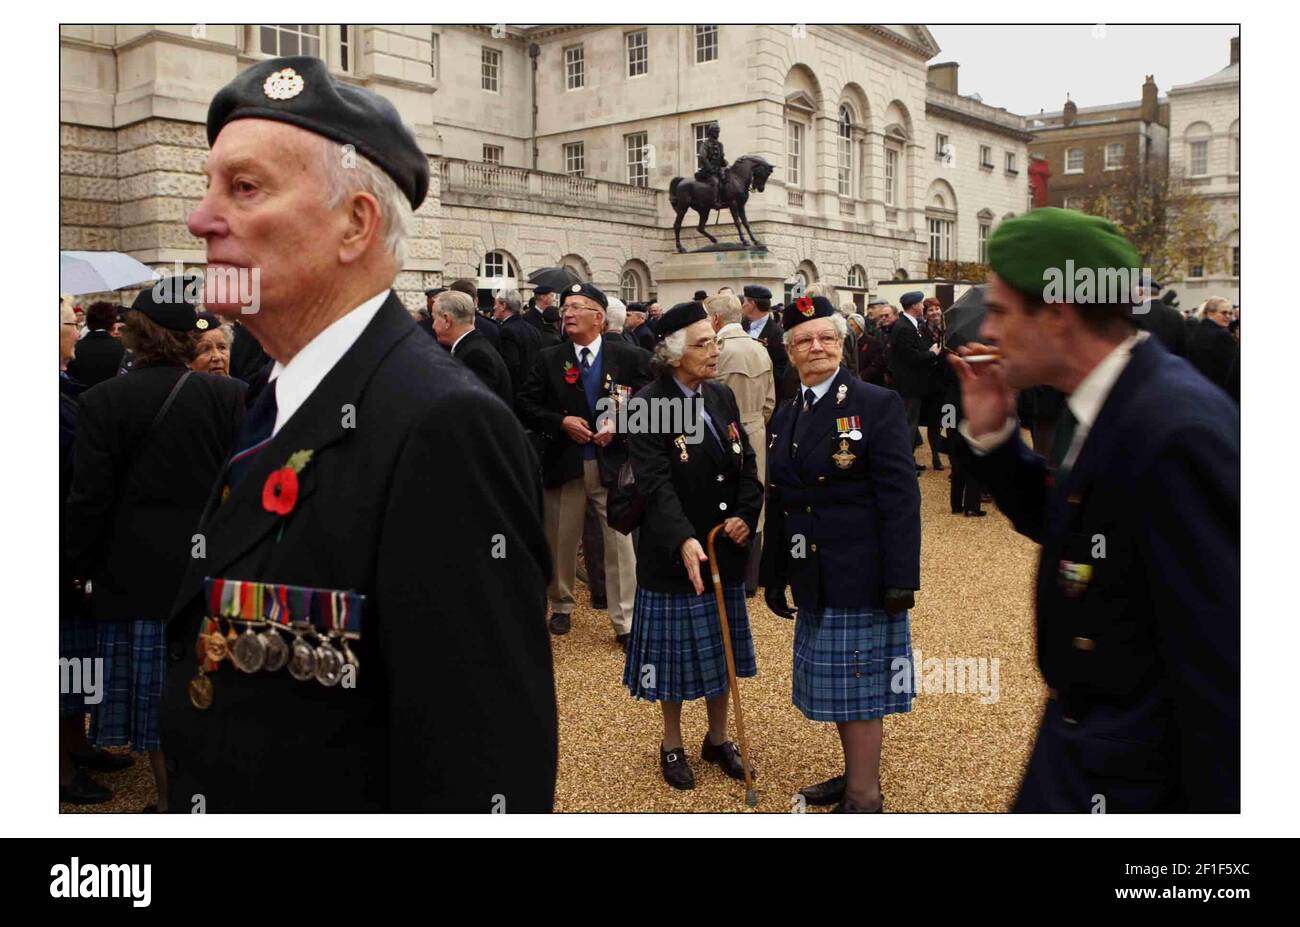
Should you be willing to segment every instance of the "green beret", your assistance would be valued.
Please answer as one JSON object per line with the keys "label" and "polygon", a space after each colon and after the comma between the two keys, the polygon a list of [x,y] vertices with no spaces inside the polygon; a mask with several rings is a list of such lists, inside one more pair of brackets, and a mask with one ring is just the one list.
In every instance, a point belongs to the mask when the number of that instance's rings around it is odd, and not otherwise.
{"label": "green beret", "polygon": [[[1051,302],[1105,303],[1130,302],[1133,288],[1142,281],[1141,258],[1109,220],[1070,209],[1043,207],[1006,220],[993,231],[986,246],[990,266],[1008,285],[1031,298]],[[1090,280],[1086,297],[1083,285],[1085,279]]]}

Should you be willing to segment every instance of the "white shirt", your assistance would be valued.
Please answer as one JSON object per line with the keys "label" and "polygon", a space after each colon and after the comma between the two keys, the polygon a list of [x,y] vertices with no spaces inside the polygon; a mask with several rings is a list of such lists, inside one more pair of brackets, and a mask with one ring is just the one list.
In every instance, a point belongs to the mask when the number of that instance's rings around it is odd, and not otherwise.
{"label": "white shirt", "polygon": [[814,396],[814,405],[824,397],[830,388],[836,378],[836,373],[833,373],[816,386],[809,387],[801,382],[800,384],[799,399],[801,406],[804,399],[805,390],[812,389]]}
{"label": "white shirt", "polygon": [[908,319],[913,325],[919,333],[920,319],[912,315],[905,310],[902,314],[904,318]]}
{"label": "white shirt", "polygon": [[600,354],[602,339],[601,335],[597,334],[591,344],[585,345],[581,345],[575,342],[573,344],[576,359],[581,363],[582,358],[581,353],[584,348],[590,349],[591,355],[589,361],[590,365],[594,366]]}
{"label": "white shirt", "polygon": [[[1071,445],[1061,459],[1061,469],[1071,468],[1082,449],[1084,442],[1112,389],[1130,360],[1134,346],[1147,338],[1150,333],[1143,331],[1135,334],[1117,346],[1087,374],[1066,401],[1070,411],[1077,421]],[[1016,431],[1017,423],[1014,418],[1009,418],[1000,430],[978,438],[972,437],[965,421],[960,424],[958,430],[979,457],[988,454],[1002,445]]]}
{"label": "white shirt", "polygon": [[763,329],[766,325],[769,315],[765,314],[758,319],[747,322],[746,330],[750,337],[756,340],[759,338]]}
{"label": "white shirt", "polygon": [[352,346],[389,296],[391,289],[385,289],[347,313],[318,334],[286,364],[276,361],[269,378],[276,382],[277,415],[272,435],[276,434],[310,396],[329,372]]}

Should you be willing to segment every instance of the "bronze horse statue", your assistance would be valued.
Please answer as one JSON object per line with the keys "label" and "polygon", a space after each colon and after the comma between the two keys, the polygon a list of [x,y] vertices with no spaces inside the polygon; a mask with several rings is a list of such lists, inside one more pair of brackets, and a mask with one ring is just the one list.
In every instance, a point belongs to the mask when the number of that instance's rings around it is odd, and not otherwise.
{"label": "bronze horse statue", "polygon": [[[728,207],[742,245],[762,246],[750,228],[745,212],[745,207],[750,191],[763,192],[767,180],[775,168],[759,156],[747,155],[739,158],[727,168],[719,190],[723,202],[719,204],[713,183],[696,180],[689,181],[682,177],[674,177],[669,186],[670,202],[676,213],[674,232],[678,252],[686,252],[679,239],[683,217],[688,209],[695,209],[701,217],[697,230],[716,245],[719,241],[705,229],[710,211],[716,209],[720,212],[723,204]],[[741,228],[742,222],[750,237],[749,243]]]}

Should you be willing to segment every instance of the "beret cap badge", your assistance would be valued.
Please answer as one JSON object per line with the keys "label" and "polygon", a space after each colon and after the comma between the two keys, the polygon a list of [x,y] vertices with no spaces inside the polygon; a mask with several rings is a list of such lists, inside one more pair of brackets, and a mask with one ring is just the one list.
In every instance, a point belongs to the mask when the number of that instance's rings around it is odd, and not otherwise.
{"label": "beret cap badge", "polygon": [[298,96],[304,88],[303,78],[292,68],[284,68],[270,74],[266,79],[263,85],[263,92],[269,98],[275,100],[287,100]]}
{"label": "beret cap badge", "polygon": [[195,327],[199,330],[205,330],[210,326],[207,320],[202,318],[198,318],[195,323]]}

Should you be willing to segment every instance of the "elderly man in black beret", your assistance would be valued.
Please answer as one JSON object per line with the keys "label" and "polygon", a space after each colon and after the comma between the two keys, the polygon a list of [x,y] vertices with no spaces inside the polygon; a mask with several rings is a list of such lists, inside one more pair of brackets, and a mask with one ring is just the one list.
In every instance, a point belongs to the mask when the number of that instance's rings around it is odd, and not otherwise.
{"label": "elderly man in black beret", "polygon": [[525,436],[511,413],[474,375],[418,330],[392,288],[406,255],[406,236],[429,182],[428,159],[391,104],[371,91],[335,79],[318,57],[257,61],[217,93],[208,112],[207,191],[189,219],[189,231],[206,242],[209,268],[260,269],[258,311],[209,293],[208,308],[239,317],[276,363],[250,411],[197,530],[205,553],[193,560],[168,627],[169,657],[162,721],[173,809],[240,812],[545,811],[552,807],[557,756],[557,717],[543,597],[551,569],[540,515],[540,482],[527,466]]}

